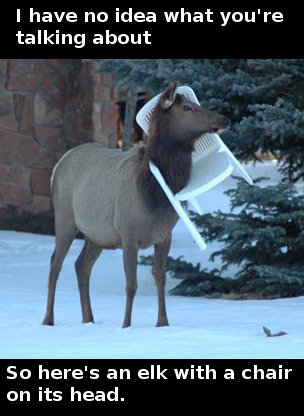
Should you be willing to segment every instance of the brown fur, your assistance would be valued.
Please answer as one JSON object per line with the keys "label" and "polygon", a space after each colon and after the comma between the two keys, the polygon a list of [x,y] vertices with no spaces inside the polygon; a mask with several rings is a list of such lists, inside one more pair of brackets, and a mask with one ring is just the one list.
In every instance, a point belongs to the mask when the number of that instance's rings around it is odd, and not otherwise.
{"label": "brown fur", "polygon": [[[80,294],[83,322],[94,322],[90,303],[89,282],[92,267],[103,249],[112,249],[122,246],[124,266],[126,277],[126,291],[127,299],[123,327],[130,326],[133,300],[137,289],[137,254],[139,249],[154,245],[155,249],[155,277],[158,293],[158,326],[168,325],[165,303],[165,267],[171,241],[171,234],[178,217],[149,169],[149,161],[152,160],[160,169],[166,181],[175,194],[188,183],[191,172],[191,154],[195,140],[204,133],[227,127],[227,121],[224,117],[199,107],[176,94],[176,84],[171,84],[162,96],[152,118],[149,141],[145,148],[125,151],[106,149],[96,143],[85,144],[69,151],[59,162],[55,168],[52,180],[52,197],[55,213],[56,247],[52,257],[49,277],[47,309],[43,324],[54,325],[54,301],[56,284],[63,261],[77,232],[81,231],[85,236],[85,244],[75,264]],[[191,111],[186,111],[184,106],[191,106]]]}

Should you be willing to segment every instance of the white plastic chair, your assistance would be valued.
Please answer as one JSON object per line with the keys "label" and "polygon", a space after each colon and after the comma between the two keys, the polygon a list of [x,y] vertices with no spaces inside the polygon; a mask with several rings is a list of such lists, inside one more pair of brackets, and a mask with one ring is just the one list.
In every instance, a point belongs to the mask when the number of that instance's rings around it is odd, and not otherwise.
{"label": "white plastic chair", "polygon": [[[251,185],[253,184],[252,180],[248,174],[221,139],[218,134],[212,133],[206,134],[196,141],[195,148],[192,154],[192,168],[191,177],[186,187],[174,195],[166,183],[160,171],[154,163],[150,160],[150,169],[164,191],[169,200],[188,229],[201,250],[205,250],[207,246],[195,226],[191,221],[182,205],[182,201],[189,201],[195,210],[202,216],[202,211],[195,197],[211,189],[220,183],[235,171],[239,174]],[[146,103],[138,113],[136,117],[136,121],[147,135],[152,113],[158,102],[162,94],[159,94]],[[181,86],[177,88],[176,92],[184,96],[190,101],[199,105],[199,102],[193,90],[187,86]]]}

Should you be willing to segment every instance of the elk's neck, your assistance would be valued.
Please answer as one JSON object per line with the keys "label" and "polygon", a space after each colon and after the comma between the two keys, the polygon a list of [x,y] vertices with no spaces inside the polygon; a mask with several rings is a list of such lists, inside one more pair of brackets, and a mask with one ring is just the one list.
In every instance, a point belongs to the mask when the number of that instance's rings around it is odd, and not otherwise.
{"label": "elk's neck", "polygon": [[170,205],[170,204],[164,192],[151,172],[149,166],[149,161],[152,161],[159,169],[167,184],[174,194],[178,192],[188,184],[190,178],[192,162],[191,154],[193,149],[192,146],[178,145],[170,145],[170,141],[161,141],[165,144],[159,144],[156,140],[150,142],[145,149],[143,157],[143,171],[142,182],[144,193],[150,204],[154,207],[159,206]]}
{"label": "elk's neck", "polygon": [[189,181],[191,173],[191,153],[192,149],[188,149],[184,147],[176,146],[168,146],[165,148],[158,148],[157,152],[153,152],[153,149],[147,149],[150,150],[149,158],[158,168],[162,174],[167,184],[174,194],[178,192],[187,185]]}

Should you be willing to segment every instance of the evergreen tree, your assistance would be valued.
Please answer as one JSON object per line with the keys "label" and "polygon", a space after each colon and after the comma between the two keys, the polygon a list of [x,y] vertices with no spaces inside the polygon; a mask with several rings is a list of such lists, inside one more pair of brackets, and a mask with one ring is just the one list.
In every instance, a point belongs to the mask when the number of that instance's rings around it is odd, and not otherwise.
{"label": "evergreen tree", "polygon": [[244,265],[239,275],[246,273],[248,268],[261,265],[284,266],[288,268],[297,265],[304,268],[304,203],[303,196],[298,194],[295,186],[287,182],[281,182],[275,186],[260,187],[256,184],[264,178],[260,178],[252,188],[243,181],[239,181],[238,186],[225,192],[231,199],[231,213],[218,212],[201,216],[193,215],[194,221],[208,242],[217,241],[225,243],[223,249],[212,254],[211,261],[217,256],[221,256],[224,270],[230,264]]}
{"label": "evergreen tree", "polygon": [[113,59],[111,60],[99,60],[106,64],[106,69],[116,74],[117,81],[126,86],[131,84],[148,91],[155,93],[161,91],[169,82],[177,80],[182,84],[188,84],[194,89],[203,106],[214,108],[231,118],[231,127],[224,135],[224,139],[230,148],[243,160],[257,159],[257,151],[270,152],[278,158],[282,172],[294,181],[304,176],[304,59],[153,59]]}
{"label": "evergreen tree", "polygon": [[[150,60],[115,60],[101,60],[106,64],[106,68],[117,75],[117,79],[125,86],[132,84],[143,90],[158,94],[169,82],[177,80],[192,87],[201,101],[201,105],[213,108],[230,118],[232,122],[231,128],[223,136],[226,143],[241,160],[258,160],[259,153],[271,153],[277,158],[279,168],[285,179],[295,182],[304,178],[304,59],[252,59]],[[217,240],[223,243],[223,248],[211,255],[211,260],[218,256],[223,260],[223,269],[232,264],[239,265],[240,269],[236,279],[222,279],[218,270],[201,270],[199,265],[194,266],[181,259],[170,259],[168,269],[174,277],[181,278],[182,282],[171,292],[177,294],[218,296],[219,295],[241,297],[273,297],[292,296],[304,293],[304,204],[303,199],[291,183],[280,183],[276,186],[259,187],[257,182],[253,188],[240,182],[236,189],[226,191],[232,202],[232,213],[217,213],[192,217],[208,242]]]}
{"label": "evergreen tree", "polygon": [[201,216],[194,216],[193,220],[199,228],[207,241],[211,242],[216,240],[225,244],[220,250],[212,254],[211,260],[220,255],[223,265],[222,270],[232,264],[240,266],[240,270],[236,276],[238,290],[242,290],[242,284],[250,282],[252,291],[257,283],[263,286],[265,294],[272,296],[280,294],[283,289],[286,297],[288,292],[294,294],[294,283],[299,286],[299,293],[303,293],[304,283],[304,260],[303,256],[304,244],[304,199],[298,192],[295,186],[287,182],[282,182],[275,186],[261,187],[257,185],[250,187],[241,180],[236,188],[225,192],[231,199],[232,212],[228,213],[218,212]]}

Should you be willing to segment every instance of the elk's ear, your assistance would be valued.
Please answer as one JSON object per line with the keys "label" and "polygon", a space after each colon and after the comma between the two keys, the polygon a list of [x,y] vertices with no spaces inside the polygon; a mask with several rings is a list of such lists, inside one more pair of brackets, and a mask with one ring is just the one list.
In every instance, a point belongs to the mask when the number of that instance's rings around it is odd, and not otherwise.
{"label": "elk's ear", "polygon": [[162,95],[160,101],[161,108],[164,110],[168,110],[173,104],[175,100],[176,96],[176,90],[178,85],[177,82],[173,82],[175,83],[171,83],[166,89]]}

